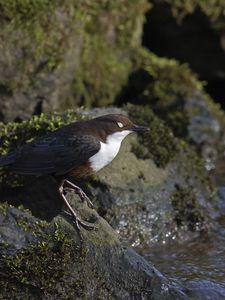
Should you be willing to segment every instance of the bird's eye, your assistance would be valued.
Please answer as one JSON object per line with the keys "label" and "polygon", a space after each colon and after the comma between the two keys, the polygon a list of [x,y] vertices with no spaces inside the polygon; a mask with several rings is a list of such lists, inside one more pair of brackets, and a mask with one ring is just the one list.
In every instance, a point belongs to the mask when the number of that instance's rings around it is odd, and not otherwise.
{"label": "bird's eye", "polygon": [[117,124],[119,128],[123,128],[124,126],[121,122],[117,122]]}

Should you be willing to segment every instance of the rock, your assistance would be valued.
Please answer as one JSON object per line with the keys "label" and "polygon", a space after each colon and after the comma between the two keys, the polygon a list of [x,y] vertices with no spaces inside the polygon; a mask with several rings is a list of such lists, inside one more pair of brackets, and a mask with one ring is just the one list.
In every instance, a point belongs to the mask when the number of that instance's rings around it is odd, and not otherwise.
{"label": "rock", "polygon": [[0,272],[1,276],[0,285],[0,297],[4,299],[73,299],[78,298],[91,299],[129,299],[137,297],[144,299],[188,299],[179,287],[170,283],[158,270],[148,263],[139,255],[135,251],[121,243],[117,234],[96,212],[87,208],[86,204],[80,204],[74,195],[68,194],[69,202],[75,202],[82,218],[96,225],[96,230],[92,231],[81,230],[82,241],[70,221],[58,216],[50,223],[44,222],[35,218],[27,211],[1,204],[0,213]]}
{"label": "rock", "polygon": [[[142,25],[144,20],[144,13],[149,6],[146,0],[140,0],[133,2],[126,0],[121,6],[121,1],[116,0],[113,4],[105,5],[105,2],[93,1],[83,6],[83,2],[70,0],[66,2],[56,3],[39,1],[27,2],[14,0],[7,3],[0,1],[1,20],[0,39],[1,48],[0,55],[0,121],[10,121],[27,119],[34,114],[39,114],[43,111],[48,112],[83,105],[87,106],[94,105],[102,106],[111,104],[127,79],[132,63],[133,49],[141,44]],[[19,4],[20,10],[16,9]]]}
{"label": "rock", "polygon": [[[125,1],[122,6],[120,1],[115,2],[113,6],[106,7],[100,2],[84,6],[78,1],[70,1],[66,4],[51,4],[38,1],[35,5],[21,1],[21,12],[15,9],[14,0],[7,4],[0,1],[0,8],[2,12],[2,26],[0,32],[0,39],[2,46],[0,57],[0,120],[4,121],[28,119],[31,115],[56,110],[60,111],[68,107],[89,106],[106,106],[113,103],[124,104],[125,101],[148,105],[173,131],[175,135],[191,143],[195,148],[206,159],[206,168],[211,169],[220,164],[224,157],[224,138],[225,119],[218,108],[203,90],[204,86],[186,64],[180,64],[173,59],[161,58],[140,46],[144,14],[149,7],[146,0],[139,0],[135,2]],[[212,20],[220,21],[214,16],[213,3],[209,2],[209,8],[204,3],[199,4],[202,11]],[[173,5],[189,14],[188,8],[181,3]],[[204,131],[204,143],[200,144],[198,137]],[[209,140],[216,142],[216,147],[212,148]],[[191,3],[192,12],[195,8],[195,4]],[[205,126],[213,121],[213,130],[211,125]],[[224,64],[219,60],[218,67]],[[209,63],[203,65],[208,67]]]}
{"label": "rock", "polygon": [[164,1],[151,1],[155,3],[152,8],[147,14],[146,22],[143,31],[143,44],[161,57],[173,58],[183,63],[189,63],[192,69],[199,74],[202,79],[213,82],[217,80],[223,82],[225,74],[223,66],[225,62],[224,49],[224,30],[225,26],[224,17],[224,4],[221,0],[219,4],[209,0],[197,3],[193,0],[189,1],[188,5],[182,1],[162,0]]}
{"label": "rock", "polygon": [[[215,194],[215,189],[209,179],[202,162],[191,148],[176,138],[168,128],[154,114],[149,108],[129,105],[124,113],[129,113],[131,118],[137,123],[148,125],[151,129],[150,133],[137,137],[133,135],[126,139],[117,158],[108,166],[86,182],[76,182],[83,187],[93,200],[100,215],[104,217],[119,233],[133,245],[141,247],[149,246],[153,243],[165,243],[176,240],[187,240],[200,235],[210,229],[214,222],[212,211],[218,200]],[[45,177],[37,179],[35,178],[16,176],[3,168],[1,179],[1,200],[16,205],[22,204],[31,210],[36,217],[49,221],[61,211],[61,202],[57,193],[57,185],[51,178]],[[52,130],[74,119],[81,119],[120,110],[113,108],[108,109],[97,109],[90,112],[69,112],[62,115],[52,115],[49,119],[45,114],[19,124],[2,125],[2,144],[1,153],[6,152],[10,149],[28,141],[35,136],[42,135],[45,130]]]}
{"label": "rock", "polygon": [[190,281],[187,285],[187,294],[190,299],[197,300],[212,300],[210,299],[217,300],[223,300],[225,297],[225,289],[223,285],[218,283],[207,280],[198,280],[197,279]]}
{"label": "rock", "polygon": [[139,103],[151,108],[154,112],[173,132],[175,136],[186,141],[204,160],[206,169],[211,173],[213,179],[221,177],[222,170],[219,166],[224,164],[224,157],[225,145],[224,141],[225,133],[225,115],[223,111],[205,92],[202,84],[192,72],[188,66],[184,64],[180,64],[173,59],[160,58],[145,49],[139,49],[136,58],[136,65],[133,72],[130,76],[127,85],[121,94],[121,99],[127,99],[128,102]]}
{"label": "rock", "polygon": [[134,106],[129,106],[128,110],[133,119],[138,123],[147,124],[151,129],[150,134],[143,136],[139,136],[139,140],[135,142],[135,136],[128,138],[124,143],[121,150],[121,156],[119,155],[109,167],[104,169],[97,174],[101,189],[97,188],[95,194],[97,199],[101,201],[100,210],[107,219],[115,228],[119,228],[119,232],[125,237],[129,237],[129,241],[134,245],[148,246],[155,242],[165,243],[176,239],[180,239],[184,240],[199,234],[210,228],[212,220],[212,215],[213,207],[217,201],[216,197],[213,198],[214,189],[201,162],[194,152],[186,145],[179,142],[171,133],[165,129],[159,119],[155,118],[150,109]]}

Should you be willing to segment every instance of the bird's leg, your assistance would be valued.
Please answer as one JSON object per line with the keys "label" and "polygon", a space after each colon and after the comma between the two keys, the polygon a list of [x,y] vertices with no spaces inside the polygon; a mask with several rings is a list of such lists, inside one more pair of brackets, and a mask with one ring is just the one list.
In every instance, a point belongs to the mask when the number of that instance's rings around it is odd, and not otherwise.
{"label": "bird's leg", "polygon": [[79,187],[68,180],[65,179],[63,185],[66,184],[67,184],[67,186],[79,196],[82,201],[86,201],[89,208],[93,208],[94,206],[93,204],[89,198],[83,190]]}
{"label": "bird's leg", "polygon": [[69,211],[69,215],[74,219],[74,222],[79,232],[81,227],[81,226],[85,228],[90,230],[95,228],[95,226],[86,222],[85,222],[79,218],[67,200],[64,194],[64,188],[63,186],[65,182],[65,180],[63,180],[60,185],[59,187],[59,191],[60,195],[61,196]]}

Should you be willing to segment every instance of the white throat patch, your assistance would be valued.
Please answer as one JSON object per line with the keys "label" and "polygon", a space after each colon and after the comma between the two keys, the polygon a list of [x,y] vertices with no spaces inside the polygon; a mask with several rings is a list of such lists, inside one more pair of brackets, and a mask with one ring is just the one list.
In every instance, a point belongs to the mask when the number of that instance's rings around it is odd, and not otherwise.
{"label": "white throat patch", "polygon": [[99,170],[108,164],[115,158],[119,151],[122,140],[129,134],[133,131],[125,130],[123,131],[114,133],[108,136],[106,143],[99,142],[101,143],[101,147],[99,151],[96,154],[89,158],[89,161],[93,170],[97,172]]}

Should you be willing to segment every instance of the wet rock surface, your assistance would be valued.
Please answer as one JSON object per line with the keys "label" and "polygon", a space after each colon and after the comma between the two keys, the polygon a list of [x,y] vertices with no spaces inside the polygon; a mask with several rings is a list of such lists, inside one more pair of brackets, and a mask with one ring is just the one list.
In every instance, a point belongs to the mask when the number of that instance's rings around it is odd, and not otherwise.
{"label": "wet rock surface", "polygon": [[[100,187],[95,186],[93,193],[100,204],[99,211],[124,238],[128,237],[129,241],[134,245],[143,247],[155,243],[166,243],[173,240],[184,240],[199,234],[210,227],[210,216],[208,214],[213,203],[209,203],[208,191],[200,190],[196,191],[194,187],[198,183],[194,180],[188,184],[185,182],[186,170],[179,170],[180,178],[176,177],[178,170],[176,161],[164,170],[156,167],[151,160],[139,161],[133,154],[128,152],[129,144],[126,144],[122,150],[123,155],[119,156],[113,164],[110,169],[106,169],[99,173],[99,179]],[[118,171],[122,166],[122,172]],[[134,178],[132,178],[132,172],[134,172]],[[102,183],[105,188],[101,189]],[[139,175],[136,173],[139,169]]]}
{"label": "wet rock surface", "polygon": [[[187,299],[179,288],[172,284],[155,268],[133,250],[120,242],[117,234],[96,212],[87,208],[85,204],[76,204],[82,217],[96,226],[96,230],[92,231],[81,230],[82,241],[70,221],[65,219],[61,216],[56,217],[50,224],[34,218],[29,212],[6,205],[1,205],[0,214],[1,223],[0,228],[0,250],[1,254],[0,263],[0,274],[1,298],[6,299],[55,299],[93,298],[106,299],[131,299],[137,297],[145,299]],[[68,195],[72,203],[80,201],[72,195]]]}
{"label": "wet rock surface", "polygon": [[187,286],[188,290],[187,294],[190,299],[200,299],[198,300],[208,299],[223,300],[225,297],[225,290],[224,286],[216,283],[205,280],[206,281],[200,280],[194,280],[190,282],[189,282]]}

